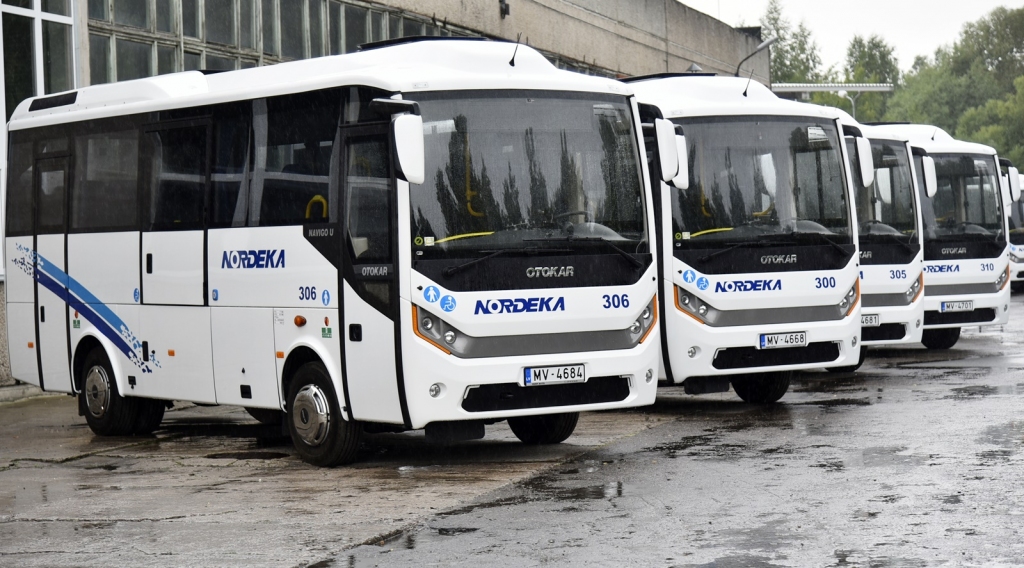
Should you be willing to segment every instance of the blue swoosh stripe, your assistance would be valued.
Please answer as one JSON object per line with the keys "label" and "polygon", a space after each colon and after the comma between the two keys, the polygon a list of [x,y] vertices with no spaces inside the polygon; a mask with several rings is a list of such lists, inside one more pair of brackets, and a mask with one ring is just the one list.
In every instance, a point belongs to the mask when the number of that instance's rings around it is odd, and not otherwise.
{"label": "blue swoosh stripe", "polygon": [[98,299],[77,281],[58,268],[52,263],[40,255],[36,255],[43,261],[42,266],[43,271],[50,275],[53,279],[63,283],[71,293],[80,298],[82,302],[92,305],[96,313],[110,324],[115,329],[128,328],[122,320],[105,304]]}

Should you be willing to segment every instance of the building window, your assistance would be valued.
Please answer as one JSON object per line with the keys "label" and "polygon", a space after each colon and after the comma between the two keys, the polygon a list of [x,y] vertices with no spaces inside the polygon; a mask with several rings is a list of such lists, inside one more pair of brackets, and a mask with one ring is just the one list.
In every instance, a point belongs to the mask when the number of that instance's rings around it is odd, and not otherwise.
{"label": "building window", "polygon": [[208,42],[212,42],[229,45],[236,45],[235,32],[235,6],[233,0],[205,0],[205,15],[206,33],[205,37]]}
{"label": "building window", "polygon": [[181,0],[182,18],[182,27],[183,35],[187,37],[199,38],[199,12],[197,4],[198,0]]}
{"label": "building window", "polygon": [[303,24],[304,18],[302,0],[279,0],[281,51],[282,58],[299,59],[305,57],[304,50]]}
{"label": "building window", "polygon": [[279,52],[277,46],[277,19],[275,11],[276,4],[275,0],[261,0],[262,14],[262,40],[264,53],[271,55],[277,55]]}
{"label": "building window", "polygon": [[105,21],[109,19],[108,10],[108,0],[88,0],[88,17],[92,19]]}
{"label": "building window", "polygon": [[185,51],[184,55],[183,70],[186,71],[194,71],[202,68],[202,55],[199,53]]}
{"label": "building window", "polygon": [[89,41],[90,81],[92,85],[102,84],[110,82],[109,64],[110,58],[110,38],[106,36],[94,34],[89,34]]}
{"label": "building window", "polygon": [[232,70],[236,69],[236,62],[235,58],[224,57],[207,54],[206,56],[205,69],[212,70]]}
{"label": "building window", "polygon": [[117,80],[121,81],[148,77],[153,75],[151,54],[152,50],[152,44],[120,39],[116,39]]}
{"label": "building window", "polygon": [[74,87],[72,57],[72,26],[44,20],[42,24],[43,54],[44,88],[46,94],[70,90]]}
{"label": "building window", "polygon": [[114,19],[117,24],[146,29],[150,28],[150,23],[149,4],[148,0],[115,0],[114,5]]}
{"label": "building window", "polygon": [[178,68],[177,62],[178,58],[178,49],[176,46],[164,45],[157,45],[157,73],[159,75],[176,72]]}
{"label": "building window", "polygon": [[344,30],[345,36],[344,44],[346,53],[355,52],[360,44],[367,43],[367,24],[368,10],[357,6],[346,5],[344,10],[345,20]]}
{"label": "building window", "polygon": [[156,11],[155,15],[156,23],[157,32],[174,33],[174,22],[172,8],[172,2],[169,0],[161,0],[156,3]]}
{"label": "building window", "polygon": [[241,49],[254,49],[256,46],[254,37],[256,37],[255,30],[256,16],[255,0],[240,0],[239,9],[240,10],[239,17],[239,37]]}
{"label": "building window", "polygon": [[[33,19],[8,13],[4,13],[2,17],[3,49],[6,55],[3,62],[4,68],[6,119],[9,121],[13,112],[18,104],[25,99],[36,95],[35,78],[34,74],[35,64],[35,57],[33,25]],[[24,54],[21,56],[10,56],[13,54]]]}
{"label": "building window", "polygon": [[41,7],[44,12],[64,16],[70,16],[69,0],[42,0],[42,5]]}

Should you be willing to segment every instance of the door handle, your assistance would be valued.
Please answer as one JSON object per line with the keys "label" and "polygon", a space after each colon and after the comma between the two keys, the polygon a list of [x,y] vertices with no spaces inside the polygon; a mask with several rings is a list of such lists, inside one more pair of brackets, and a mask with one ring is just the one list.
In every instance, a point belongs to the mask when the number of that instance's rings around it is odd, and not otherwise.
{"label": "door handle", "polygon": [[40,322],[45,322],[45,306],[40,306]]}
{"label": "door handle", "polygon": [[153,262],[152,253],[147,253],[146,258],[146,270],[147,274],[152,274],[153,270]]}
{"label": "door handle", "polygon": [[148,341],[143,341],[142,344],[142,349],[143,353],[142,354],[144,363],[149,361],[149,354]]}
{"label": "door handle", "polygon": [[355,342],[362,342],[362,329],[361,324],[350,324],[349,329],[349,337],[350,341]]}

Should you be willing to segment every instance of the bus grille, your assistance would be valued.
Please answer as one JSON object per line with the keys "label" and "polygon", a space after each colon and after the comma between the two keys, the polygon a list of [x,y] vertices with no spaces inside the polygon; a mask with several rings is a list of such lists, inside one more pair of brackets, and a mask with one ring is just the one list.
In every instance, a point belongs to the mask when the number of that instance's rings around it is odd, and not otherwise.
{"label": "bus grille", "polygon": [[716,354],[713,365],[717,370],[733,369],[830,362],[839,358],[840,352],[838,342],[818,342],[801,347],[759,350],[753,347],[741,347],[720,349]]}
{"label": "bus grille", "polygon": [[584,383],[544,385],[524,387],[516,383],[508,383],[481,385],[470,388],[462,403],[462,408],[469,412],[480,412],[514,410],[615,402],[625,400],[630,394],[629,377],[613,376],[593,377]]}
{"label": "bus grille", "polygon": [[898,340],[903,339],[906,335],[906,328],[905,324],[897,323],[882,324],[876,327],[866,327],[862,328],[862,341],[869,341]]}
{"label": "bus grille", "polygon": [[991,308],[981,308],[973,311],[965,312],[958,312],[942,313],[935,311],[925,311],[924,324],[929,325],[963,324],[976,323],[984,323],[993,321],[996,318],[995,309]]}

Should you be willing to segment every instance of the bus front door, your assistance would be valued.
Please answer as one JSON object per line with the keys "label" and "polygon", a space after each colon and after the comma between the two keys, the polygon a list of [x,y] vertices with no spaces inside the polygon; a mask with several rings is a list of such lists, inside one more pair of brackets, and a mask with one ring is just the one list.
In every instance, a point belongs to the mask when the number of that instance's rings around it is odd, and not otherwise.
{"label": "bus front door", "polygon": [[397,359],[396,336],[398,321],[398,279],[396,271],[397,259],[393,237],[395,230],[395,196],[391,167],[389,129],[387,125],[343,128],[342,133],[345,254],[343,277],[343,305],[344,355],[348,393],[353,418],[398,424],[406,423],[403,413],[400,364]]}
{"label": "bus front door", "polygon": [[48,391],[72,392],[68,327],[67,287],[65,242],[66,219],[65,208],[69,174],[69,156],[43,157],[35,161],[34,192],[34,230],[36,258],[35,268],[36,338],[36,350],[41,380],[39,385]]}

